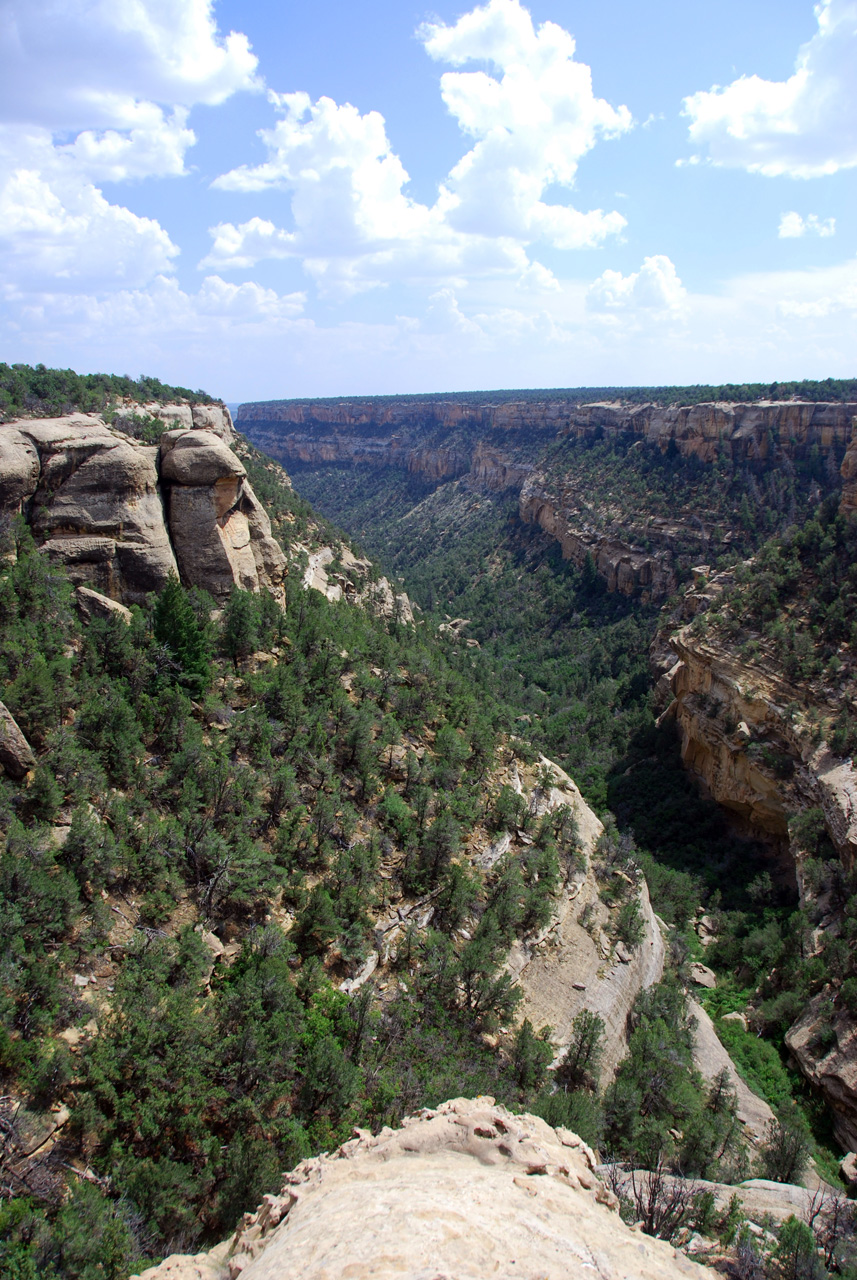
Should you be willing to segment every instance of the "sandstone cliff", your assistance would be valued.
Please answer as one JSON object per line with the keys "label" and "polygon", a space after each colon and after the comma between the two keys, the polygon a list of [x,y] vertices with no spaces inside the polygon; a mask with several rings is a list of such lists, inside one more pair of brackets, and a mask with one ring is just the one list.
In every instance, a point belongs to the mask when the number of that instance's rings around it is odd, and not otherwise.
{"label": "sandstone cliff", "polygon": [[[684,763],[717,801],[735,812],[753,828],[782,840],[788,840],[788,818],[805,808],[821,808],[831,839],[847,868],[853,867],[857,852],[857,774],[851,760],[840,759],[811,733],[811,710],[806,689],[789,683],[773,663],[758,658],[750,665],[714,635],[704,636],[688,623],[670,638],[677,659],[667,673],[666,683],[674,698],[667,713],[676,717]],[[835,705],[829,706],[828,715],[835,714]]]}
{"label": "sandstone cliff", "polygon": [[149,592],[160,591],[170,574],[178,572],[186,585],[202,587],[222,600],[235,584],[254,590],[266,589],[282,600],[285,557],[271,534],[270,522],[247,480],[244,466],[226,441],[235,439],[227,410],[221,406],[145,406],[162,421],[181,424],[163,432],[158,445],[141,443],[132,432],[140,414],[120,417],[128,431],[109,425],[101,416],[73,414],[59,419],[20,420],[0,426],[0,515],[24,514],[42,551],[65,565],[73,583],[87,584],[111,598],[128,603],[141,602]]}
{"label": "sandstone cliff", "polygon": [[623,1224],[615,1197],[596,1175],[594,1155],[578,1137],[530,1115],[515,1116],[489,1098],[455,1100],[406,1119],[399,1130],[384,1129],[375,1137],[363,1129],[335,1152],[305,1161],[287,1176],[281,1195],[266,1197],[256,1214],[246,1216],[234,1237],[208,1254],[171,1258],[143,1273],[143,1280],[290,1280],[320,1280],[327,1277],[427,1280],[444,1276],[464,1280],[518,1276],[525,1280],[563,1280],[576,1275],[618,1280],[670,1280],[705,1276],[700,1268],[663,1241],[644,1236]]}
{"label": "sandstone cliff", "polygon": [[590,553],[609,590],[661,600],[675,592],[682,571],[723,549],[733,535],[729,522],[705,522],[694,507],[665,516],[639,511],[631,515],[621,502],[616,514],[594,509],[589,491],[564,475],[562,464],[543,455],[552,444],[608,440],[624,447],[645,446],[708,466],[723,462],[758,469],[805,462],[816,454],[824,462],[833,483],[851,437],[857,404],[784,402],[657,407],[600,403],[578,405],[566,400],[482,405],[449,400],[307,402],[283,401],[240,405],[237,417],[241,428],[261,448],[287,465],[357,465],[401,467],[437,484],[463,475],[467,486],[487,492],[518,491],[521,519],[536,524],[560,542],[564,557],[582,565]]}
{"label": "sandstone cliff", "polygon": [[496,443],[571,435],[581,437],[596,433],[645,439],[666,449],[672,440],[683,457],[695,456],[706,462],[715,461],[722,450],[735,459],[772,458],[779,451],[796,457],[816,445],[824,452],[839,449],[839,457],[851,438],[851,425],[857,404],[782,401],[750,404],[706,403],[690,406],[631,406],[607,403],[578,405],[564,399],[479,405],[471,401],[403,399],[391,401],[335,402],[276,401],[241,404],[236,415],[241,428],[253,439],[264,430],[278,438],[286,450],[314,440],[325,440],[329,461],[337,460],[337,450],[344,450],[340,460],[351,460],[356,441],[390,442],[396,437],[400,457],[410,433],[463,431],[470,442],[469,455],[476,440],[496,432]]}

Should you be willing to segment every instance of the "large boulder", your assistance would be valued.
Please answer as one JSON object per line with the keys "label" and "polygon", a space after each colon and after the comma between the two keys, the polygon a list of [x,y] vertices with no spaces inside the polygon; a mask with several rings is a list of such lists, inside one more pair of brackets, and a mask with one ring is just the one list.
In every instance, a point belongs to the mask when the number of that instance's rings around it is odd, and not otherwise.
{"label": "large boulder", "polygon": [[282,602],[286,559],[271,533],[270,521],[246,478],[245,468],[235,453],[212,430],[166,431],[161,440],[161,478],[168,495],[169,526],[182,579],[186,584],[204,588],[218,600],[227,597],[235,584],[249,590],[267,589]]}
{"label": "large boulder", "polygon": [[642,1235],[621,1222],[615,1197],[596,1176],[594,1155],[579,1138],[532,1115],[513,1115],[490,1098],[458,1099],[404,1120],[400,1130],[384,1129],[375,1137],[363,1129],[332,1154],[304,1161],[286,1179],[281,1196],[267,1196],[256,1215],[246,1215],[232,1241],[205,1255],[175,1256],[142,1274],[148,1280],[252,1280],[315,1280],[346,1276],[354,1280],[425,1280],[442,1277],[466,1280],[516,1276],[523,1280],[563,1280],[578,1276],[642,1280],[703,1280],[707,1273],[663,1241]]}
{"label": "large boulder", "polygon": [[247,480],[243,464],[226,442],[235,438],[228,410],[219,405],[147,405],[129,407],[118,420],[133,432],[133,419],[144,413],[178,425],[164,431],[159,446],[147,445],[95,415],[73,414],[61,418],[25,420],[0,426],[0,517],[24,513],[43,552],[64,565],[73,582],[126,605],[144,602],[147,594],[160,592],[171,574],[179,574],[186,585],[203,587],[222,601],[235,585],[255,591],[267,590],[284,604],[285,556],[271,533],[270,521]]}

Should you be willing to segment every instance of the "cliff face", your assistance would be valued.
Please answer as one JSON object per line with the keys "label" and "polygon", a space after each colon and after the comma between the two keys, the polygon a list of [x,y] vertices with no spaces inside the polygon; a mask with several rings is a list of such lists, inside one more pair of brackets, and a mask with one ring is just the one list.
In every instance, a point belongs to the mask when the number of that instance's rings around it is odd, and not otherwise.
{"label": "cliff face", "polygon": [[171,572],[179,574],[186,585],[202,587],[223,600],[235,584],[254,590],[266,589],[282,600],[285,557],[272,536],[268,518],[247,481],[244,466],[226,441],[234,437],[227,409],[209,406],[155,406],[162,421],[182,424],[164,432],[158,445],[147,445],[95,415],[72,415],[57,419],[21,420],[0,426],[0,515],[24,514],[42,551],[65,565],[75,584],[88,584],[109,597],[127,603],[141,602],[149,592],[161,590]]}
{"label": "cliff face", "polygon": [[[674,517],[629,518],[626,513],[596,527],[586,494],[563,476],[561,464],[543,457],[545,448],[556,441],[590,442],[604,439],[639,447],[644,444],[708,466],[723,460],[755,466],[793,465],[818,454],[834,478],[850,441],[857,404],[778,402],[755,404],[705,404],[668,408],[607,404],[573,405],[565,400],[481,405],[470,402],[413,400],[385,402],[268,402],[240,405],[238,424],[258,446],[285,464],[397,466],[436,483],[465,475],[468,487],[487,492],[518,491],[521,518],[559,540],[564,557],[582,565],[590,553],[609,590],[659,601],[675,592],[681,570],[717,552],[730,529],[705,526],[695,510],[676,510]],[[857,477],[857,452],[849,465]],[[852,487],[857,505],[857,478]]]}
{"label": "cliff face", "polygon": [[171,1258],[144,1273],[141,1280],[301,1280],[348,1276],[355,1280],[455,1276],[457,1280],[483,1280],[488,1276],[519,1276],[526,1280],[565,1280],[571,1275],[634,1277],[638,1280],[701,1280],[706,1273],[665,1242],[635,1232],[619,1218],[616,1197],[597,1176],[594,1155],[579,1137],[531,1115],[513,1115],[489,1097],[455,1100],[405,1119],[400,1130],[383,1129],[376,1137],[362,1129],[335,1152],[305,1161],[287,1176],[280,1196],[267,1196],[255,1215],[247,1215],[232,1240],[204,1256]]}
{"label": "cliff face", "polygon": [[677,659],[666,676],[674,700],[666,713],[676,717],[684,763],[718,802],[738,813],[753,828],[784,841],[788,839],[788,817],[807,808],[821,808],[830,837],[848,870],[857,859],[857,774],[851,761],[835,756],[824,741],[816,742],[807,730],[806,718],[796,710],[805,699],[805,691],[788,683],[773,665],[747,664],[716,639],[700,638],[688,624],[669,640]]}
{"label": "cliff face", "polygon": [[816,445],[824,452],[837,448],[842,451],[851,439],[851,422],[857,411],[857,403],[772,402],[755,404],[712,403],[664,408],[653,405],[632,407],[599,403],[579,406],[563,400],[480,405],[469,402],[413,400],[388,402],[317,402],[279,401],[242,404],[236,415],[242,430],[255,439],[258,431],[271,431],[283,441],[326,437],[330,448],[347,450],[346,438],[383,440],[395,435],[464,429],[472,440],[491,432],[508,438],[542,436],[631,435],[667,448],[672,440],[682,456],[713,463],[722,449],[733,459],[766,458],[779,449],[788,449],[794,458]]}

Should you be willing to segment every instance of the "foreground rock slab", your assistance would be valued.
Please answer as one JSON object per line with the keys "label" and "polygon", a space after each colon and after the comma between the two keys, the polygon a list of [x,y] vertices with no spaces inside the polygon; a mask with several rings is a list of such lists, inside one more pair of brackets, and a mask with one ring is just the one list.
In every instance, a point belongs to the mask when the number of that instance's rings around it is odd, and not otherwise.
{"label": "foreground rock slab", "polygon": [[268,1196],[256,1214],[247,1216],[230,1244],[206,1255],[176,1256],[143,1273],[143,1280],[290,1280],[317,1280],[347,1276],[351,1280],[434,1280],[441,1277],[477,1280],[492,1276],[539,1280],[575,1280],[578,1276],[618,1280],[702,1280],[707,1273],[665,1243],[631,1230],[619,1219],[614,1196],[594,1173],[594,1155],[578,1137],[530,1115],[515,1116],[489,1098],[457,1099],[404,1120],[400,1130],[383,1129],[376,1137],[363,1130],[334,1153],[303,1162],[286,1180],[282,1196]]}

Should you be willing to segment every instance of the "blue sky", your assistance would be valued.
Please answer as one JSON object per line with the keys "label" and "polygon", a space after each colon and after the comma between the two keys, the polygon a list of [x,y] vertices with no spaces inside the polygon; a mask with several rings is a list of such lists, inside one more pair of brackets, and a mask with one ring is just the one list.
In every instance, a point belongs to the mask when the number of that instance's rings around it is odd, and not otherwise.
{"label": "blue sky", "polygon": [[536,386],[756,380],[855,375],[857,360],[857,0],[723,0],[718,4],[489,0],[479,5],[323,0],[311,6],[263,0],[0,0],[0,319],[3,359],[156,375],[236,399]]}

